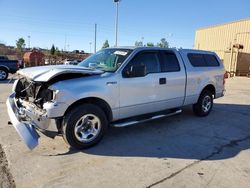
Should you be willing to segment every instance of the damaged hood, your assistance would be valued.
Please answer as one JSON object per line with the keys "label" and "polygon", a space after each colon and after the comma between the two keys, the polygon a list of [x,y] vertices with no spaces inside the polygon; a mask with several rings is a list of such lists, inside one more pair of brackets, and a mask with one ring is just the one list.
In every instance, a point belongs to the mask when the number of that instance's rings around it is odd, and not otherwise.
{"label": "damaged hood", "polygon": [[41,82],[46,82],[57,76],[65,74],[73,73],[86,75],[101,74],[103,73],[103,71],[95,69],[73,65],[51,65],[49,66],[43,66],[27,68],[23,69],[18,71],[17,74],[28,78],[34,81]]}

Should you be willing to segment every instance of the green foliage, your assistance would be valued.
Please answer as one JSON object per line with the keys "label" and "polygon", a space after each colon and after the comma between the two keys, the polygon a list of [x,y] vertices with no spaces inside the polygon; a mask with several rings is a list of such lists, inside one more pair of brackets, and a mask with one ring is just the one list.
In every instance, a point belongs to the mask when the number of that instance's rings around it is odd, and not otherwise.
{"label": "green foliage", "polygon": [[135,44],[136,47],[142,47],[143,46],[143,42],[141,41],[136,41]]}
{"label": "green foliage", "polygon": [[23,38],[19,38],[16,42],[16,46],[18,50],[22,52],[25,47],[25,40]]}
{"label": "green foliage", "polygon": [[55,49],[55,55],[58,56],[61,54],[59,49],[58,48],[57,46]]}
{"label": "green foliage", "polygon": [[53,55],[55,55],[56,50],[54,44],[53,44],[50,50],[50,54]]}
{"label": "green foliage", "polygon": [[104,49],[105,48],[109,48],[110,46],[108,40],[105,40],[105,41],[102,47]]}
{"label": "green foliage", "polygon": [[160,43],[157,43],[157,46],[163,48],[168,48],[169,47],[169,43],[167,42],[165,38],[162,38],[160,41]]}
{"label": "green foliage", "polygon": [[[168,48],[169,47],[169,43],[167,42],[165,38],[162,38],[159,43],[158,42],[156,46],[163,48]],[[141,41],[136,41],[135,44],[136,47],[142,47],[143,46],[143,42]],[[150,47],[154,47],[155,45],[155,44],[151,42],[147,42],[145,46]]]}
{"label": "green foliage", "polygon": [[147,45],[149,47],[154,47],[154,43],[150,42],[148,42]]}

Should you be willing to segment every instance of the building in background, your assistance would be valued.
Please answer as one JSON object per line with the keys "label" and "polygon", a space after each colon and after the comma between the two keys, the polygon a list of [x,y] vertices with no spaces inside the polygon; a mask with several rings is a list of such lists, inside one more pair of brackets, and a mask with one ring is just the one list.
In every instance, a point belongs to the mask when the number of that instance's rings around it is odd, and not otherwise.
{"label": "building in background", "polygon": [[219,57],[223,60],[225,67],[227,71],[234,75],[246,75],[250,70],[250,18],[233,22],[197,29],[195,39],[195,44],[194,48],[196,49],[213,51],[217,53]]}

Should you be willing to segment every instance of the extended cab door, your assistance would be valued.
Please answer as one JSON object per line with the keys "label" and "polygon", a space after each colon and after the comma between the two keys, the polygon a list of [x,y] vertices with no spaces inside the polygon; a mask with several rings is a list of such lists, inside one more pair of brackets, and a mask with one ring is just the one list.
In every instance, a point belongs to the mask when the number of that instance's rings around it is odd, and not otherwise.
{"label": "extended cab door", "polygon": [[[157,91],[159,84],[159,80],[163,74],[160,72],[159,51],[157,50],[152,50],[148,51],[144,50],[137,53],[132,59],[124,68],[122,71],[122,75],[120,81],[120,118],[125,118],[138,115],[157,111],[161,110],[162,107],[158,105],[159,98],[158,97],[158,91]],[[137,66],[145,66],[145,75],[127,75],[127,72],[132,71],[130,70]]]}
{"label": "extended cab door", "polygon": [[186,73],[185,68],[180,55],[176,50],[161,50],[160,53],[161,76],[160,79],[165,81],[164,82],[164,83],[158,85],[157,90],[156,88],[158,100],[161,101],[162,105],[164,105],[166,109],[180,107],[183,105],[185,97],[186,77]]}

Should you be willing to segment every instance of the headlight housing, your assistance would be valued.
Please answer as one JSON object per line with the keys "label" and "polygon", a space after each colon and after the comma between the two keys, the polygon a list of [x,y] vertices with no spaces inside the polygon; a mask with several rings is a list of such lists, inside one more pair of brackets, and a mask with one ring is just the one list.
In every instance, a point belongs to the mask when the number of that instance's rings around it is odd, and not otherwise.
{"label": "headlight housing", "polygon": [[57,90],[51,90],[52,92],[52,100],[55,101],[57,97],[57,95],[59,91]]}
{"label": "headlight housing", "polygon": [[45,92],[43,94],[44,98],[44,102],[55,101],[56,99],[56,95],[57,97],[58,90],[55,90],[47,89],[43,91]]}

